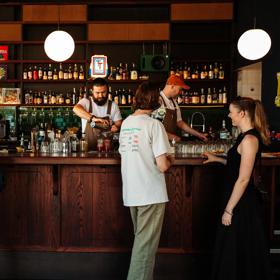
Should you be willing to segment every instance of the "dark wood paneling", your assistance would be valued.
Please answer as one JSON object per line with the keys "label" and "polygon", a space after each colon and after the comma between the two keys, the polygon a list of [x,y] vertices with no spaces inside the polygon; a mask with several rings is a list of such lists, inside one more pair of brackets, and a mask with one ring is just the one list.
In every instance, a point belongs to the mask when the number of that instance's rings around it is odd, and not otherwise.
{"label": "dark wood paneling", "polygon": [[11,23],[12,24],[6,23],[0,23],[0,41],[12,41],[17,42],[22,40],[22,26],[21,24],[17,24]]}
{"label": "dark wood paneling", "polygon": [[130,247],[133,233],[132,228],[132,223],[130,219],[129,209],[123,206],[120,171],[120,167],[64,167],[62,170],[61,198],[62,204],[62,246],[114,247]]}
{"label": "dark wood paneling", "polygon": [[1,170],[4,177],[5,184],[0,193],[0,205],[1,221],[0,242],[1,246],[12,248],[19,246],[31,247],[34,246],[39,246],[47,248],[54,248],[58,246],[59,232],[58,228],[59,222],[58,211],[58,201],[57,197],[53,195],[53,179],[51,166],[33,166],[23,167],[15,166],[11,168],[7,167]]}
{"label": "dark wood paneling", "polygon": [[160,40],[169,40],[169,23],[88,23],[88,40],[91,41],[114,41],[145,40],[149,40],[153,41]]}
{"label": "dark wood paneling", "polygon": [[87,5],[23,5],[23,21],[28,22],[50,22],[59,20],[59,13],[61,22],[65,21],[69,21],[73,22],[78,21],[87,21]]}
{"label": "dark wood paneling", "polygon": [[190,3],[186,4],[171,4],[171,20],[233,20],[233,3]]}

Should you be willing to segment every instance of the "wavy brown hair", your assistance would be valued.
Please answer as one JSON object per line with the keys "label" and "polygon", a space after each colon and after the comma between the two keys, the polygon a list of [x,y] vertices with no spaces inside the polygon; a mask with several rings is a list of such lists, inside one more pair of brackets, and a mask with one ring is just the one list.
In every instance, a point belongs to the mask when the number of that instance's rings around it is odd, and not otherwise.
{"label": "wavy brown hair", "polygon": [[159,90],[156,85],[150,82],[144,82],[139,85],[137,89],[132,107],[134,111],[138,109],[145,110],[155,110],[160,107],[159,98]]}
{"label": "wavy brown hair", "polygon": [[251,120],[253,126],[259,133],[261,137],[263,144],[267,145],[270,143],[269,132],[268,126],[265,113],[262,105],[260,101],[249,97],[237,97],[236,99],[231,102],[231,104],[243,111],[247,112]]}

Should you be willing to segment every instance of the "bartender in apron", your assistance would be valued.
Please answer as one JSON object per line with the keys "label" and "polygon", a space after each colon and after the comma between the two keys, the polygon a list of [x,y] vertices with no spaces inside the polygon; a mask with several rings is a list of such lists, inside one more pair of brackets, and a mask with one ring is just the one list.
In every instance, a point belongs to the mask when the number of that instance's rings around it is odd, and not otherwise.
{"label": "bartender in apron", "polygon": [[90,151],[96,149],[96,143],[98,134],[104,131],[110,131],[114,133],[119,131],[122,121],[121,113],[117,104],[110,100],[108,100],[108,84],[106,80],[102,78],[96,78],[93,82],[92,92],[92,96],[82,98],[73,108],[74,113],[80,117],[82,121],[82,133],[86,133],[86,138],[88,141],[88,147]]}
{"label": "bartender in apron", "polygon": [[177,142],[181,140],[181,137],[177,135],[178,128],[186,132],[195,136],[204,141],[207,141],[207,137],[203,134],[196,130],[192,128],[186,123],[184,122],[182,118],[180,109],[176,100],[177,96],[180,94],[182,89],[189,89],[190,87],[184,83],[180,76],[176,75],[170,75],[163,90],[160,93],[160,99],[161,107],[155,112],[152,114],[157,118],[161,119],[164,125],[170,141],[173,141],[173,139]]}

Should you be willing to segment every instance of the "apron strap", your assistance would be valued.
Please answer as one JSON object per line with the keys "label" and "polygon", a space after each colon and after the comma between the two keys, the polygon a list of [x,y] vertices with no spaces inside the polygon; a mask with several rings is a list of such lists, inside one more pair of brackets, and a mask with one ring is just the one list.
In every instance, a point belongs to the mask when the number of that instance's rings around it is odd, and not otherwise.
{"label": "apron strap", "polygon": [[107,113],[107,115],[111,115],[112,101],[110,100],[108,100]]}

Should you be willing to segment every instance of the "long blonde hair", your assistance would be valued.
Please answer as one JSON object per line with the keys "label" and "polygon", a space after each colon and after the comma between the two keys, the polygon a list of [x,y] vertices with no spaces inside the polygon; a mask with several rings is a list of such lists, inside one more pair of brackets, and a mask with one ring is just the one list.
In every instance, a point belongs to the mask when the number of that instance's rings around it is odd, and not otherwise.
{"label": "long blonde hair", "polygon": [[260,101],[249,97],[237,97],[236,99],[231,102],[231,104],[243,111],[247,111],[253,126],[259,133],[263,144],[268,145],[270,142],[269,131],[265,113],[262,105]]}

